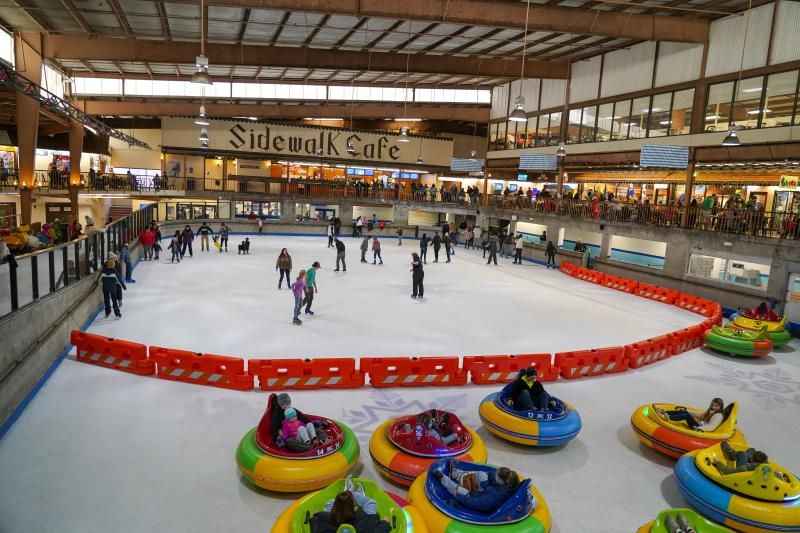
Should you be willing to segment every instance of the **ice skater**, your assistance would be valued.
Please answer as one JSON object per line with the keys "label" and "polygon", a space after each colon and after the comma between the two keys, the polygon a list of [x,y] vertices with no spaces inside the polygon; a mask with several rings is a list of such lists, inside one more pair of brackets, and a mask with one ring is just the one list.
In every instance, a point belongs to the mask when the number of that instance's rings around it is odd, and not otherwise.
{"label": "ice skater", "polygon": [[181,235],[179,231],[176,231],[170,242],[168,246],[168,250],[171,250],[171,259],[170,263],[175,263],[176,261],[180,264],[181,258],[180,252],[181,246],[180,241]]}
{"label": "ice skater", "polygon": [[341,266],[342,271],[346,272],[346,268],[345,255],[346,249],[344,243],[336,237],[335,241],[335,245],[337,254],[336,263],[336,267],[335,272],[339,272]]}
{"label": "ice skater", "polygon": [[365,263],[369,262],[366,259],[366,254],[369,248],[369,236],[365,235],[362,241],[360,246],[361,254],[361,263]]}
{"label": "ice skater", "polygon": [[493,261],[496,266],[497,264],[497,257],[498,239],[496,235],[492,234],[489,238],[488,246],[489,256],[487,261],[487,265],[491,264]]}
{"label": "ice skater", "polygon": [[306,274],[305,270],[300,270],[297,278],[291,286],[294,298],[293,325],[302,325],[302,322],[299,317],[301,308],[302,308],[306,286],[305,278]]}
{"label": "ice skater", "polygon": [[250,243],[249,238],[245,238],[245,240],[241,242],[238,246],[238,254],[240,254],[249,255]]}
{"label": "ice skater", "polygon": [[219,250],[221,254],[223,247],[225,252],[228,252],[228,248],[229,230],[228,226],[223,222],[219,231],[220,241],[220,245]]}
{"label": "ice skater", "polygon": [[396,233],[398,238],[398,246],[402,246],[403,230],[400,228],[398,228]]}
{"label": "ice skater", "polygon": [[305,309],[304,313],[307,315],[315,315],[311,308],[314,298],[314,296],[318,291],[316,283],[316,274],[320,267],[320,263],[316,261],[312,264],[311,268],[306,271],[305,303]]}
{"label": "ice skater", "polygon": [[208,224],[204,222],[197,231],[196,234],[200,236],[201,240],[201,251],[210,251],[209,242],[209,235],[213,235],[213,230]]}
{"label": "ice skater", "polygon": [[522,264],[522,255],[524,244],[524,239],[522,234],[518,234],[518,235],[515,241],[515,249],[514,264]]}
{"label": "ice skater", "polygon": [[189,225],[186,225],[182,233],[182,237],[181,258],[183,258],[188,248],[188,250],[190,257],[193,257],[192,243],[194,236],[194,234]]}
{"label": "ice skater", "polygon": [[556,248],[552,242],[553,241],[548,241],[546,249],[547,262],[546,265],[547,268],[557,268],[556,265],[555,258],[556,252]]}
{"label": "ice skater", "polygon": [[283,248],[278,257],[276,263],[276,271],[280,271],[280,275],[278,287],[279,291],[282,287],[282,283],[285,275],[287,287],[291,287],[291,281],[290,274],[292,266],[292,260],[286,248]]}
{"label": "ice skater", "polygon": [[417,253],[412,253],[411,269],[412,275],[412,299],[422,299],[424,295],[424,272],[423,263],[420,257]]}
{"label": "ice skater", "polygon": [[149,226],[147,226],[140,237],[140,241],[144,249],[144,260],[147,261],[151,260],[153,257],[153,248],[155,241],[155,235]]}
{"label": "ice skater", "polygon": [[334,224],[332,220],[328,225],[327,229],[328,243],[328,248],[330,248],[334,247]]}
{"label": "ice skater", "polygon": [[434,236],[432,241],[434,252],[434,262],[438,264],[439,249],[440,251],[442,240],[437,231]]}
{"label": "ice skater", "polygon": [[373,265],[377,264],[378,259],[381,265],[383,265],[381,254],[381,245],[379,240],[377,236],[375,236],[372,241],[373,261]]}
{"label": "ice skater", "polygon": [[125,267],[125,283],[137,283],[132,278],[133,266],[130,259],[130,253],[129,248],[127,243],[122,245],[119,256],[120,260],[124,263]]}
{"label": "ice skater", "polygon": [[427,252],[430,240],[424,232],[420,241],[420,256],[424,264],[428,263],[427,262]]}
{"label": "ice skater", "polygon": [[101,272],[102,288],[105,312],[106,319],[111,315],[112,305],[115,316],[118,318],[122,317],[120,310],[118,298],[118,290],[122,289],[126,291],[126,287],[121,277],[115,268],[115,260],[110,258],[105,263]]}
{"label": "ice skater", "polygon": [[446,258],[446,263],[450,263],[451,261],[451,238],[449,234],[445,233],[442,240],[444,245],[447,259]]}

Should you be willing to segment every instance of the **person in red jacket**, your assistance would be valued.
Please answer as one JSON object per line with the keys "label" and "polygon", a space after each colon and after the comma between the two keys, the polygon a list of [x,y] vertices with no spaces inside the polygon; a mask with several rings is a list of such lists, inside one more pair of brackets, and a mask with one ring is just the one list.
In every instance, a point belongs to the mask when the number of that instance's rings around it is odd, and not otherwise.
{"label": "person in red jacket", "polygon": [[144,250],[144,261],[151,260],[153,256],[153,247],[155,243],[155,233],[148,226],[145,230],[140,237],[140,242],[142,243]]}

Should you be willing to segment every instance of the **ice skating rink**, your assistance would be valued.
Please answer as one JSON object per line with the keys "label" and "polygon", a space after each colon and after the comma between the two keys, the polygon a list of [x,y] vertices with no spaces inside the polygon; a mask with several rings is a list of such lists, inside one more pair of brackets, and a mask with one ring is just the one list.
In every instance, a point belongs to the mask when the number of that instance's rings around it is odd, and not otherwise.
{"label": "ice skating rink", "polygon": [[[384,241],[384,268],[361,264],[349,239],[348,274],[330,272],[334,256],[320,239],[269,237],[255,240],[249,258],[208,254],[175,266],[141,263],[126,297],[122,322],[96,322],[90,331],[169,346],[252,356],[483,353],[551,351],[626,342],[665,332],[698,321],[696,315],[581,282],[535,265],[514,266],[509,259],[489,277],[478,258],[459,249],[451,265],[429,265],[426,274],[427,302],[412,303],[406,254],[417,247],[407,240],[400,254],[394,241]],[[73,532],[265,532],[295,496],[278,496],[253,490],[239,479],[233,455],[240,438],[261,417],[267,396],[263,393],[242,393],[133,376],[65,359],[0,444],[0,533]],[[490,462],[515,468],[533,478],[552,508],[555,533],[630,533],[664,508],[684,505],[672,473],[673,461],[640,446],[628,423],[636,406],[655,400],[705,406],[713,395],[741,403],[739,424],[753,446],[764,450],[792,471],[800,471],[798,408],[800,404],[800,352],[777,353],[761,361],[731,359],[696,350],[637,371],[546,386],[551,393],[573,403],[583,415],[583,432],[563,449],[538,450],[512,445],[479,430],[488,445]],[[294,403],[302,409],[338,419],[353,427],[361,441],[361,475],[378,479],[366,446],[371,432],[383,419],[436,406],[452,410],[473,427],[480,426],[477,403],[495,387],[441,388],[293,392]],[[290,293],[276,291],[275,252],[282,245],[289,246],[297,266],[320,260],[318,315],[299,327],[290,325]]]}

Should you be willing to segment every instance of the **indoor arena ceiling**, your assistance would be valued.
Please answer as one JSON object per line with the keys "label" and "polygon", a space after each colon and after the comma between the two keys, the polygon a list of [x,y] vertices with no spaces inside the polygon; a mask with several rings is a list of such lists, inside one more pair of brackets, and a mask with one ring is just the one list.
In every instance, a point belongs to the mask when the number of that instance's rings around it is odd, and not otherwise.
{"label": "indoor arena ceiling", "polygon": [[[504,0],[211,0],[205,5],[208,49],[212,77],[223,79],[325,83],[398,84],[471,87],[488,87],[519,76],[525,20],[525,2]],[[70,74],[156,78],[190,77],[201,37],[201,10],[199,0],[6,0],[0,8],[0,20],[11,29],[48,33],[47,56]],[[567,78],[567,62],[647,40],[705,42],[708,34],[708,20],[744,10],[747,0],[533,0],[530,9],[526,71],[528,77]]]}

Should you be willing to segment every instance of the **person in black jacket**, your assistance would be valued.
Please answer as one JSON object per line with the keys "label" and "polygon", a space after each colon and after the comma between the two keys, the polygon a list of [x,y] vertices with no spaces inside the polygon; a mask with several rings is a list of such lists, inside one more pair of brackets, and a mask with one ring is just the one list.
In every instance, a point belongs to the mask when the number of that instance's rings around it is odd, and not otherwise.
{"label": "person in black jacket", "polygon": [[547,268],[557,268],[556,266],[555,257],[556,253],[556,249],[552,241],[548,241],[546,248],[547,263],[546,264]]}
{"label": "person in black jacket", "polygon": [[115,268],[115,261],[112,259],[108,259],[105,264],[101,272],[101,280],[105,311],[105,317],[108,318],[111,313],[112,303],[115,316],[120,319],[122,315],[119,308],[117,293],[119,287],[126,290],[126,287],[121,277]]}
{"label": "person in black jacket", "polygon": [[424,294],[424,275],[423,264],[418,254],[416,253],[412,253],[411,271],[412,271],[412,299],[423,298]]}
{"label": "person in black jacket", "polygon": [[[389,523],[381,519],[379,515],[376,502],[365,494],[363,487],[352,488],[353,481],[348,480],[344,491],[340,492],[335,498],[326,504],[323,511],[315,514],[311,519],[310,525],[312,533],[336,533],[340,531],[354,531],[358,533],[390,533],[392,528]],[[344,524],[349,524],[353,528],[341,529]]]}
{"label": "person in black jacket", "polygon": [[335,241],[335,245],[337,253],[336,266],[335,272],[338,272],[340,269],[340,262],[343,271],[346,272],[345,251],[345,245],[340,239],[336,238]]}
{"label": "person in black jacket", "polygon": [[194,234],[189,225],[186,225],[181,235],[182,236],[181,259],[185,256],[186,251],[188,247],[190,257],[193,257],[192,243],[194,236]]}
{"label": "person in black jacket", "polygon": [[515,410],[525,411],[535,409],[546,409],[549,405],[550,401],[550,397],[541,384],[537,379],[537,370],[532,366],[520,371],[517,378],[513,383],[511,389],[511,398]]}
{"label": "person in black jacket", "polygon": [[213,230],[208,224],[204,222],[198,230],[196,234],[201,236],[201,251],[210,251],[209,244],[209,235],[213,235]]}
{"label": "person in black jacket", "polygon": [[438,258],[439,252],[441,245],[442,242],[438,232],[436,232],[434,236],[432,241],[434,250],[434,262],[438,263]]}
{"label": "person in black jacket", "polygon": [[422,260],[425,265],[427,262],[427,251],[430,241],[430,240],[424,232],[420,241],[420,256]]}
{"label": "person in black jacket", "polygon": [[451,262],[451,238],[449,234],[445,233],[443,236],[443,242],[445,249],[447,258],[446,262],[449,263]]}

